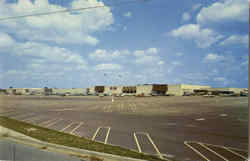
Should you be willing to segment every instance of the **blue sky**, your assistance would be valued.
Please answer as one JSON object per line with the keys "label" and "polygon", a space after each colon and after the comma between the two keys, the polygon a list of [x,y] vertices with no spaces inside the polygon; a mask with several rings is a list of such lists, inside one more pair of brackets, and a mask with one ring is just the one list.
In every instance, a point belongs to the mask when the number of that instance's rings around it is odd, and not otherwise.
{"label": "blue sky", "polygon": [[0,21],[0,88],[17,87],[40,87],[75,88],[99,85],[121,84],[128,85],[151,83],[158,83],[177,84],[181,83],[190,84],[209,85],[215,87],[248,87],[248,43],[249,17],[247,0],[190,0],[182,1],[160,0],[142,1],[138,0],[133,3],[118,6],[114,4],[129,2],[125,0],[74,0],[70,1],[62,0],[23,0],[19,1],[13,0],[0,0],[0,18],[12,16],[60,10],[68,8],[77,8],[106,5],[102,8],[44,16]]}

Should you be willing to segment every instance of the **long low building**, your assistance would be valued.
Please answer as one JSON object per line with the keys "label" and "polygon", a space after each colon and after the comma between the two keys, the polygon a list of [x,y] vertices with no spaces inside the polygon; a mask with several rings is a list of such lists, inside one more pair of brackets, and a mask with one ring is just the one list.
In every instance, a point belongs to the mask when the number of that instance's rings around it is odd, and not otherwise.
{"label": "long low building", "polygon": [[195,91],[193,90],[202,89],[207,89],[212,87],[208,86],[196,85],[180,84],[177,84],[175,85],[168,85],[168,89],[167,94],[169,95],[182,96],[186,94],[187,93],[192,93]]}
{"label": "long low building", "polygon": [[137,85],[136,88],[136,95],[138,96],[142,96],[157,95],[165,95],[168,90],[168,85],[166,84],[145,84],[143,85]]}
{"label": "long low building", "polygon": [[44,88],[9,88],[5,91],[7,91],[7,94],[14,95],[43,95],[45,92]]}
{"label": "long low building", "polygon": [[88,95],[88,89],[86,88],[76,88],[68,89],[64,88],[66,89],[62,88],[58,89],[57,88],[53,88],[52,90],[52,94],[55,95]]}

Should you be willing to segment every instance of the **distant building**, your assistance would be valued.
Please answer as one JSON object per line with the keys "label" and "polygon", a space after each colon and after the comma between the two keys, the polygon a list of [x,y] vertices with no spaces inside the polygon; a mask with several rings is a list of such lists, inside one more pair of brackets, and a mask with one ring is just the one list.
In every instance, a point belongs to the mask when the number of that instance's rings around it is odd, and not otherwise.
{"label": "distant building", "polygon": [[168,85],[166,84],[147,84],[143,85],[137,85],[136,88],[136,95],[146,96],[153,95],[165,95],[168,90]]}
{"label": "distant building", "polygon": [[75,88],[67,89],[63,88],[57,89],[58,88],[53,88],[52,90],[52,94],[55,95],[62,95],[77,96],[88,95],[88,89],[86,88]]}
{"label": "distant building", "polygon": [[106,95],[110,95],[108,96],[115,95],[121,95],[123,93],[122,90],[123,86],[105,86],[104,88],[104,92],[102,92]]}
{"label": "distant building", "polygon": [[203,89],[212,88],[209,86],[195,85],[181,84],[178,84],[174,85],[168,85],[168,89],[167,94],[172,95],[178,96],[182,96],[186,94],[184,93],[193,93],[195,89],[196,90],[199,89]]}

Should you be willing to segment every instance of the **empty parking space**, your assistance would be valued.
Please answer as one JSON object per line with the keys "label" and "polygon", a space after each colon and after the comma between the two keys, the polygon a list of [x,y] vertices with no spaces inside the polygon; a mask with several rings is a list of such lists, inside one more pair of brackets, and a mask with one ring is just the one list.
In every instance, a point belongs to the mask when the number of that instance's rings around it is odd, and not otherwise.
{"label": "empty parking space", "polygon": [[78,122],[73,122],[75,123],[71,124],[71,126],[70,126],[66,129],[64,131],[65,133],[74,134],[73,132],[76,130],[74,129],[78,127],[80,123]]}
{"label": "empty parking space", "polygon": [[110,133],[110,129],[112,128],[108,127],[98,127],[92,138],[93,141],[96,141],[101,142],[106,144],[108,141],[109,135]]}
{"label": "empty parking space", "polygon": [[162,157],[162,156],[157,146],[154,142],[149,133],[141,132],[135,132],[134,134],[134,138],[137,145],[138,151],[140,152],[147,153],[155,155],[158,155],[161,159]]}
{"label": "empty parking space", "polygon": [[87,124],[86,122],[84,123],[78,128],[74,131],[74,134],[78,136],[88,138],[88,139],[92,139],[93,135],[96,131],[96,128],[98,127],[89,126],[89,124]]}
{"label": "empty parking space", "polygon": [[[245,153],[247,152],[243,150],[236,150],[233,148],[228,147],[220,146],[198,142],[184,142],[184,144],[188,147],[195,153],[207,161],[243,161],[247,160],[247,157],[244,153],[242,156],[242,152],[246,152]],[[241,153],[238,152],[240,151]]]}
{"label": "empty parking space", "polygon": [[137,150],[137,147],[133,136],[133,132],[131,131],[121,131],[117,129],[113,129],[112,127],[112,131],[111,129],[108,141],[108,144],[116,145],[130,149]]}

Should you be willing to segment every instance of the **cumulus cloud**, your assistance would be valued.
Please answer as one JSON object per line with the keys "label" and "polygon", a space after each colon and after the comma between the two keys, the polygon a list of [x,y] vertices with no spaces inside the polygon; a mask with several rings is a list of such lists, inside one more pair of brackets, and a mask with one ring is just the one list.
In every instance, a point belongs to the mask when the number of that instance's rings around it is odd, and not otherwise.
{"label": "cumulus cloud", "polygon": [[149,65],[153,65],[161,60],[160,59],[160,58],[155,56],[145,55],[147,56],[139,57],[135,60],[136,65],[137,64]]}
{"label": "cumulus cloud", "polygon": [[227,45],[242,44],[245,46],[248,46],[249,39],[248,35],[243,35],[245,36],[239,35],[233,35],[229,37],[220,43],[220,45],[224,46]]}
{"label": "cumulus cloud", "polygon": [[133,15],[132,14],[129,10],[129,12],[127,12],[122,16],[129,18]]}
{"label": "cumulus cloud", "polygon": [[189,21],[191,19],[191,15],[187,12],[184,12],[182,16],[182,21]]}
{"label": "cumulus cloud", "polygon": [[197,16],[197,23],[200,24],[204,25],[206,24],[221,23],[227,21],[246,22],[248,22],[249,12],[248,3],[247,5],[247,0],[225,0],[221,2],[216,2],[212,4],[213,5],[207,7],[203,7],[200,12]]}
{"label": "cumulus cloud", "polygon": [[147,48],[149,49],[141,50],[136,50],[132,53],[135,53],[133,54],[136,58],[134,62],[137,64],[144,65],[152,65],[157,64],[162,65],[163,62],[160,61],[162,61],[160,56],[157,55],[157,54],[159,51],[159,49],[155,48]]}
{"label": "cumulus cloud", "polygon": [[225,60],[225,57],[221,55],[219,55],[215,53],[210,53],[208,54],[207,54],[203,61],[206,62],[215,62],[223,60]]}
{"label": "cumulus cloud", "polygon": [[158,49],[156,48],[149,48],[146,52],[149,54],[157,54],[158,53]]}
{"label": "cumulus cloud", "polygon": [[121,65],[117,64],[99,64],[97,65],[96,65],[94,69],[98,71],[103,70],[121,70],[123,67]]}
{"label": "cumulus cloud", "polygon": [[98,49],[93,52],[89,54],[89,58],[95,60],[101,60],[105,61],[112,60],[118,58],[124,57],[125,56],[130,55],[130,51],[128,50],[118,50],[110,51],[103,49]]}
{"label": "cumulus cloud", "polygon": [[[83,11],[78,11],[75,13],[71,13],[69,12],[57,14],[23,18],[14,20],[7,23],[1,23],[0,26],[5,32],[14,34],[18,37],[27,41],[52,42],[59,44],[84,44],[95,45],[100,41],[92,35],[95,32],[105,30],[113,23],[113,16],[109,7],[105,6],[105,7]],[[68,9],[58,5],[52,4],[47,0],[35,0],[33,3],[29,0],[23,0],[16,3],[8,3],[5,1],[1,1],[0,8],[0,17],[5,17],[17,15],[24,15],[32,13],[38,13],[54,11]],[[104,3],[96,0],[74,0],[70,4],[72,8],[78,8],[81,6],[87,7],[100,6],[104,6]],[[84,12],[84,14],[80,13]]]}
{"label": "cumulus cloud", "polygon": [[135,52],[134,50],[134,55],[137,57],[145,56],[145,51],[143,50],[136,50]]}
{"label": "cumulus cloud", "polygon": [[206,29],[200,28],[201,27],[197,24],[188,24],[180,27],[171,31],[169,34],[169,35],[174,37],[179,38],[186,40],[194,40],[198,47],[201,48],[206,48],[210,46],[214,43],[221,39],[223,36],[217,33],[211,29],[205,28]]}
{"label": "cumulus cloud", "polygon": [[12,39],[12,37],[5,33],[0,32],[0,49],[3,50],[6,48],[8,48],[12,46],[15,42],[16,41]]}

